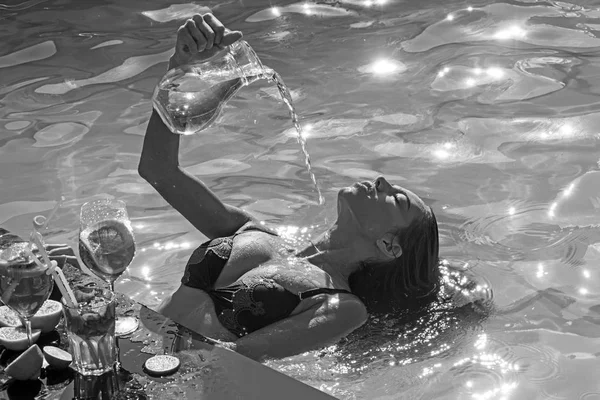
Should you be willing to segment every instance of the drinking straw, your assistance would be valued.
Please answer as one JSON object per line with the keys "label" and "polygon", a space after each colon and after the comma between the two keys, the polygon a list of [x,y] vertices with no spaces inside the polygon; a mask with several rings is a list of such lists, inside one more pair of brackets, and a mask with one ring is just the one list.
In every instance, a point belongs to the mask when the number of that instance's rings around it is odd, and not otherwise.
{"label": "drinking straw", "polygon": [[61,196],[61,198],[55,205],[48,216],[49,217],[46,217],[42,215],[36,215],[33,219],[33,224],[35,228],[40,228],[47,229],[47,226],[51,219],[52,219],[64,200],[64,196]]}
{"label": "drinking straw", "polygon": [[[93,342],[89,339],[86,340],[82,338],[81,346],[86,348],[89,349],[88,353],[93,362],[98,369],[100,366],[100,359],[99,359],[97,350],[94,347]],[[86,354],[82,350],[81,354]]]}
{"label": "drinking straw", "polygon": [[55,261],[51,261],[51,266],[48,270],[47,273],[51,274],[61,293],[68,307],[73,308],[78,307],[78,303],[74,294],[68,283],[68,282],[62,270],[57,267],[57,263]]}
{"label": "drinking straw", "polygon": [[16,281],[11,282],[4,292],[1,297],[1,301],[5,304],[8,305],[10,299],[16,288],[19,284],[20,283],[20,279],[14,280]]}
{"label": "drinking straw", "polygon": [[43,258],[46,264],[46,265],[50,266],[51,262],[49,257],[45,249],[44,242],[43,244],[43,239],[40,233],[36,231],[33,231],[30,236],[30,240],[34,242]]}
{"label": "drinking straw", "polygon": [[[77,307],[78,305],[77,301],[72,291],[64,274],[61,269],[57,267],[57,261],[51,261],[45,249],[45,248],[41,234],[35,231],[31,233],[30,239],[34,242],[45,261],[48,266],[48,274],[52,275],[52,276],[68,306],[71,307]],[[34,260],[38,261],[38,265],[42,265],[41,264],[35,255]],[[31,254],[31,252],[27,249]]]}
{"label": "drinking straw", "polygon": [[44,269],[48,268],[47,267],[47,266],[42,263],[38,258],[37,256],[33,254],[33,252],[28,248],[30,247],[26,247],[25,246],[24,251],[28,257],[33,258],[34,262],[40,267]]}

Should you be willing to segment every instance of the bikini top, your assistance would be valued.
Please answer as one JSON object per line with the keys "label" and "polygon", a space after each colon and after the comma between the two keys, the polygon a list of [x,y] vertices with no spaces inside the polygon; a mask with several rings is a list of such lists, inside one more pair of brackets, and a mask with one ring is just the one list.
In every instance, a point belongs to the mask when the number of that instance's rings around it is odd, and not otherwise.
{"label": "bikini top", "polygon": [[255,230],[274,234],[262,228],[254,226],[249,226],[228,237],[215,238],[204,243],[194,251],[186,266],[184,275],[181,281],[184,285],[202,290],[208,293],[214,303],[216,313],[221,324],[233,333],[240,337],[255,331],[289,316],[302,300],[319,294],[352,293],[342,289],[318,288],[305,291],[295,294],[284,288],[272,279],[255,276],[251,277],[241,278],[226,287],[215,288],[215,283],[228,260],[232,250],[234,237],[246,231]]}

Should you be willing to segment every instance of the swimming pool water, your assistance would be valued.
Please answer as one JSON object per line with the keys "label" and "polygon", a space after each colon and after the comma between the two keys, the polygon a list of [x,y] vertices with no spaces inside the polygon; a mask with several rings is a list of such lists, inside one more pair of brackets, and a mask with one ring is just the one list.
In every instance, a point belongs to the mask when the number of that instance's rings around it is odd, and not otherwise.
{"label": "swimming pool water", "polygon": [[218,123],[203,134],[183,139],[181,163],[208,183],[222,198],[282,227],[298,243],[334,221],[336,190],[359,179],[371,179],[380,174],[418,193],[435,209],[440,225],[441,255],[465,268],[494,293],[492,311],[480,312],[474,307],[438,308],[422,318],[385,320],[355,335],[340,346],[268,363],[274,368],[343,399],[600,399],[600,289],[598,285],[600,258],[600,101],[600,1],[455,1],[347,0],[302,3],[264,0],[172,4],[167,1],[105,1],[34,0],[0,3],[0,225],[26,237],[33,215],[49,213],[59,200],[61,205],[47,233],[53,242],[73,242],[77,235],[79,206],[102,195],[126,200],[140,250],[127,274],[117,284],[117,289],[154,308],[177,285],[190,250],[204,239],[137,175],[137,165],[154,86],[165,71],[177,27],[185,16],[210,9],[232,28],[240,29],[266,65],[278,71],[292,91],[305,130],[315,173],[325,196],[325,207],[319,206],[286,110],[274,88],[261,83],[244,89],[229,103]]}

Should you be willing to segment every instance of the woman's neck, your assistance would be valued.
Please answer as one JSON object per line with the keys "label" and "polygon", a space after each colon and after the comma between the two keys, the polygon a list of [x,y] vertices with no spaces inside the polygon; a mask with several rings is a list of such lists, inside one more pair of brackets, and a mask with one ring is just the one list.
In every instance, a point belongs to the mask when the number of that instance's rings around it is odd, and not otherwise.
{"label": "woman's neck", "polygon": [[296,255],[303,258],[327,272],[335,280],[347,285],[349,276],[360,267],[360,261],[366,259],[364,248],[361,240],[347,240],[350,238],[357,238],[349,232],[342,232],[336,224],[331,228],[322,234],[313,241],[308,246],[297,253]]}

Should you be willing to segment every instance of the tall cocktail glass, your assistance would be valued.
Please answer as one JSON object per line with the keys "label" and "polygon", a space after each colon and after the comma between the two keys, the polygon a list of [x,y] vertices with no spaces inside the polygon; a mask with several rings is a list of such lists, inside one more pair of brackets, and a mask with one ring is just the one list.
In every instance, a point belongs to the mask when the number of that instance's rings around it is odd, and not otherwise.
{"label": "tall cocktail glass", "polygon": [[29,346],[33,345],[30,319],[41,307],[51,294],[53,286],[53,278],[47,273],[48,267],[40,261],[36,262],[29,243],[24,242],[14,244],[7,248],[0,250],[0,298],[2,302],[18,314],[25,328]]}
{"label": "tall cocktail glass", "polygon": [[[98,277],[109,283],[112,292],[114,292],[114,282],[128,267],[135,255],[136,249],[132,226],[128,216],[126,205],[122,200],[102,199],[86,203],[81,207],[80,218],[79,251],[80,257],[84,264]],[[133,317],[117,316],[117,336],[130,333],[138,327],[138,320]]]}
{"label": "tall cocktail glass", "polygon": [[88,288],[75,288],[75,294],[78,299],[78,306],[72,306],[63,301],[63,309],[70,351],[73,357],[73,368],[82,375],[90,375],[99,376],[113,369],[117,362],[117,349],[115,335],[115,297],[113,292],[103,289],[86,287]]}

